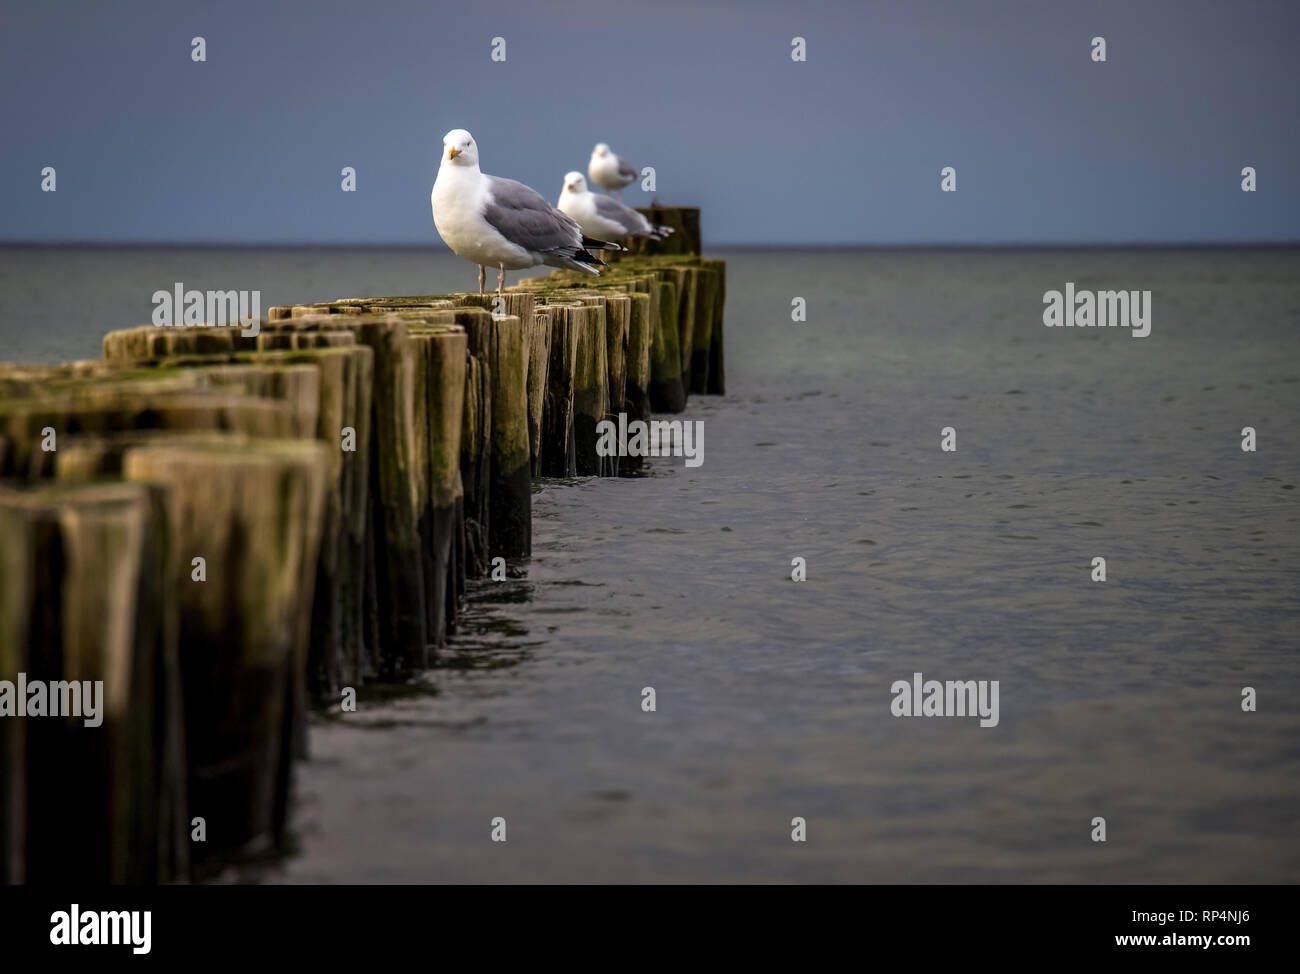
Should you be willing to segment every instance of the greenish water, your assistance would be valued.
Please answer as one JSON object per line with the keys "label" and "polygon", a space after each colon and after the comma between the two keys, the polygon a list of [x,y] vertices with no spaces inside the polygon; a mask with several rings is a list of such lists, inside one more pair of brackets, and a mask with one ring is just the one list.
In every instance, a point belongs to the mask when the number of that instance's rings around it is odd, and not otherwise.
{"label": "greenish water", "polygon": [[[358,714],[313,727],[313,759],[299,771],[298,854],[262,878],[290,882],[534,881],[1293,882],[1300,878],[1299,580],[1300,254],[1290,251],[728,253],[727,397],[693,397],[685,418],[704,421],[704,465],[652,459],[650,478],[547,485],[534,496],[535,551],[525,578],[476,586],[462,635],[421,682],[424,692],[364,705]],[[474,268],[456,258],[375,251],[7,251],[0,272],[4,359],[94,358],[104,329],[146,322],[155,288],[262,288],[263,305],[361,294],[436,292],[473,286]],[[1152,334],[1136,340],[1123,329],[1044,329],[1041,295],[1070,281],[1078,287],[1152,290]],[[920,671],[927,679],[1000,681],[1000,720],[894,718],[890,684]],[[808,323],[790,322],[792,297],[807,298]],[[1241,712],[1241,689],[1258,689],[1258,713]],[[1257,429],[1258,451],[1241,452],[1242,426]],[[957,452],[939,450],[942,427],[956,428]],[[807,819],[807,843],[790,841],[793,817]],[[1107,558],[1107,581],[1089,580],[1094,556]],[[492,818],[507,820],[508,842],[491,842]],[[807,559],[807,582],[790,581],[793,557]],[[1107,821],[1106,843],[1089,840],[1096,816]],[[646,686],[656,688],[657,712],[641,711]]]}

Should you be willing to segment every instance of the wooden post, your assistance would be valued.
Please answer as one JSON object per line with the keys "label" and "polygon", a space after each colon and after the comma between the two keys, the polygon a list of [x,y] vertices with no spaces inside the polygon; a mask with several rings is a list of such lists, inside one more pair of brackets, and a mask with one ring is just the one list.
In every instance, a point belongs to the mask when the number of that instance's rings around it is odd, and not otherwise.
{"label": "wooden post", "polygon": [[548,303],[551,331],[547,389],[542,425],[541,448],[541,473],[549,477],[577,477],[574,431],[575,372],[577,367],[579,331],[585,327],[587,308],[575,302]]}
{"label": "wooden post", "polygon": [[490,368],[485,358],[469,355],[467,361],[461,441],[460,469],[463,488],[464,552],[463,561],[468,577],[480,577],[486,574],[490,565],[489,542],[490,518],[489,468],[492,413]]}
{"label": "wooden post", "polygon": [[689,392],[693,394],[705,394],[710,390],[709,371],[711,363],[711,350],[714,339],[715,315],[719,284],[719,274],[712,268],[702,266],[694,271],[696,282],[693,321],[691,332],[692,337],[688,371],[690,382]]}
{"label": "wooden post", "polygon": [[658,285],[659,303],[659,318],[651,351],[650,405],[653,412],[680,413],[685,409],[685,393],[682,383],[677,323],[678,301],[676,285],[670,281],[660,281]]}
{"label": "wooden post", "polygon": [[[490,509],[488,521],[490,557],[520,558],[529,556],[531,549],[531,480],[528,426],[528,385],[529,347],[523,319],[511,314],[495,316],[479,308],[466,308],[456,314],[457,322],[466,329],[470,354],[486,363],[490,386],[491,410],[487,483]],[[532,316],[534,295],[526,293],[511,294],[515,306]]]}
{"label": "wooden post", "polygon": [[678,313],[677,317],[681,375],[682,386],[685,398],[689,398],[690,386],[690,367],[694,336],[695,309],[698,284],[697,268],[686,266],[675,266],[668,271],[677,281]]}
{"label": "wooden post", "polygon": [[183,355],[228,354],[235,351],[241,328],[233,327],[175,327],[143,326],[108,333],[103,340],[103,356],[106,361],[118,362]]}
{"label": "wooden post", "polygon": [[722,260],[703,260],[700,264],[715,271],[717,278],[717,291],[715,300],[709,356],[707,393],[720,395],[725,394],[724,316],[726,292],[726,262]]}
{"label": "wooden post", "polygon": [[630,308],[627,353],[625,401],[627,405],[630,419],[648,420],[650,413],[649,389],[650,385],[650,355],[658,313],[658,287],[652,292],[628,292]]}
{"label": "wooden post", "polygon": [[626,391],[628,370],[628,340],[630,328],[630,313],[631,301],[627,295],[610,291],[605,294],[606,308],[606,333],[608,392],[609,398],[608,415],[616,420],[618,413],[627,411]]}
{"label": "wooden post", "polygon": [[[159,488],[117,484],[72,485],[52,484],[31,491],[0,490],[0,565],[6,568],[0,592],[0,679],[46,684],[46,718],[0,720],[0,748],[7,758],[0,770],[0,874],[9,882],[152,883],[182,879],[188,868],[177,698],[174,610],[170,587],[160,583],[174,566],[163,529]],[[57,695],[60,709],[72,703],[80,712],[51,718]]]}
{"label": "wooden post", "polygon": [[319,701],[337,702],[342,686],[357,686],[361,680],[363,655],[362,596],[365,586],[364,539],[368,510],[370,427],[373,351],[365,345],[347,345],[290,352],[253,355],[253,361],[313,364],[318,373],[318,420],[313,435],[325,446],[329,487],[326,496],[321,555],[318,561],[306,673],[308,688]]}
{"label": "wooden post", "polygon": [[[122,459],[126,480],[160,484],[167,489],[166,509],[179,605],[179,638],[191,814],[205,818],[208,839],[203,854],[230,853],[275,836],[285,822],[293,744],[291,715],[293,667],[306,653],[296,645],[301,635],[302,600],[311,598],[311,578],[320,542],[327,467],[323,445],[309,440],[243,440],[226,446],[209,441],[130,448]],[[195,557],[204,557],[205,580],[196,580]]]}
{"label": "wooden post", "polygon": [[427,665],[426,614],[417,516],[414,453],[414,348],[408,340],[407,324],[398,317],[386,316],[338,316],[374,354],[373,386],[371,423],[370,486],[373,496],[370,536],[373,549],[375,626],[379,640],[379,666],[384,676],[393,677]]}
{"label": "wooden post", "polygon": [[577,476],[604,476],[613,472],[615,458],[600,457],[597,450],[599,423],[605,419],[609,411],[605,303],[603,295],[588,295],[577,299],[588,308],[584,323],[578,330],[579,337],[574,377],[574,439],[576,455]]}
{"label": "wooden post", "polygon": [[370,523],[364,537],[364,561],[367,566],[362,621],[368,651],[366,665],[390,679],[428,664],[425,589],[417,512],[418,486],[415,453],[415,347],[409,342],[407,321],[397,315],[356,313],[351,309],[323,315],[320,307],[293,307],[290,320],[275,317],[267,323],[267,329],[348,330],[373,353],[370,399],[368,477]]}
{"label": "wooden post", "polygon": [[527,321],[534,313],[536,306],[536,295],[530,291],[513,289],[503,293],[501,303],[502,309],[498,311],[498,295],[494,292],[481,295],[470,292],[460,292],[450,296],[456,306],[477,307],[488,311],[494,316],[504,315],[515,316]]}
{"label": "wooden post", "polygon": [[463,493],[460,470],[461,440],[467,354],[467,335],[460,327],[415,324],[410,336],[417,349],[417,456],[423,457],[421,464],[426,485],[420,517],[420,533],[426,569],[427,614],[430,640],[437,646],[444,645],[449,628],[454,626],[458,587],[456,578],[455,539],[463,533]]}

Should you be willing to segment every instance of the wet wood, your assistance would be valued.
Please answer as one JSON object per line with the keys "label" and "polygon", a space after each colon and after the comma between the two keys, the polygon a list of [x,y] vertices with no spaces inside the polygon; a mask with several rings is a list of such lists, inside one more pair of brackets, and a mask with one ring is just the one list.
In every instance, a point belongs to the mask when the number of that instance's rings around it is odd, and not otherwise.
{"label": "wet wood", "polygon": [[543,476],[564,478],[577,476],[574,424],[575,371],[577,367],[579,334],[586,325],[587,308],[576,302],[548,303],[550,330],[548,377],[542,424],[540,468]]}
{"label": "wet wood", "polygon": [[[50,484],[26,490],[0,489],[0,680],[42,682],[51,690],[45,716],[0,719],[0,875],[6,882],[155,883],[183,878],[188,873],[188,844],[184,829],[185,798],[172,568],[159,487],[117,484]],[[71,716],[49,716],[58,680],[76,684],[57,695],[80,708]]]}
{"label": "wet wood", "polygon": [[[523,319],[513,314],[493,315],[480,308],[466,308],[456,313],[456,322],[467,330],[469,354],[485,364],[490,398],[490,419],[487,423],[488,458],[486,469],[489,562],[492,557],[516,559],[528,556],[531,550],[531,457],[529,435],[528,382],[530,347]],[[532,318],[534,305],[533,294],[514,294],[514,306]]]}

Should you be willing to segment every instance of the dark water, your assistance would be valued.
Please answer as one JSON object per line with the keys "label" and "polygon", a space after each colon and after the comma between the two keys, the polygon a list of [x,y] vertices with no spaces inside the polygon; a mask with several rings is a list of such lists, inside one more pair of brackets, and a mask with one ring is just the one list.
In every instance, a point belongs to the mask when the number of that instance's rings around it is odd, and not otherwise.
{"label": "dark water", "polygon": [[[728,253],[727,398],[692,398],[686,418],[704,421],[704,465],[655,459],[650,478],[543,485],[535,497],[535,553],[525,578],[476,587],[464,633],[412,695],[365,704],[356,716],[318,722],[300,779],[299,854],[264,879],[295,882],[549,881],[1294,882],[1300,878],[1300,587],[1299,582],[1300,252]],[[95,357],[103,330],[147,321],[155,288],[258,288],[269,304],[371,293],[436,292],[473,285],[469,264],[410,252],[6,252],[0,267],[0,341],[5,359]],[[1042,327],[1042,293],[1072,280],[1078,288],[1151,289],[1152,335]],[[999,726],[982,729],[974,718],[894,718],[890,685],[919,671],[929,680],[999,680]],[[789,321],[793,296],[808,299],[807,324]],[[1241,452],[1241,427],[1256,427],[1258,452]],[[1258,713],[1241,712],[1242,687],[1257,688]],[[943,426],[957,428],[957,452],[939,450]],[[1108,581],[1090,581],[1091,559],[1106,557]],[[495,816],[507,819],[508,842],[489,841]],[[806,818],[808,842],[790,841],[793,817]],[[790,581],[793,557],[807,559],[807,582]],[[1089,841],[1095,816],[1107,819],[1107,842]],[[641,711],[641,690],[655,687],[658,712]]]}

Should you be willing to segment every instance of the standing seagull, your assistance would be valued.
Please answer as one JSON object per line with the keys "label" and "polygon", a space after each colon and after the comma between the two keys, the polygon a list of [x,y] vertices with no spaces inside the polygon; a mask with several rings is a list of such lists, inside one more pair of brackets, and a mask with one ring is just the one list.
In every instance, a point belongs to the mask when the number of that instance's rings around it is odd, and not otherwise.
{"label": "standing seagull", "polygon": [[597,276],[605,262],[593,250],[625,250],[620,245],[585,237],[576,221],[552,208],[538,192],[516,181],[481,173],[476,146],[469,132],[457,128],[444,136],[442,162],[430,197],[435,225],[444,242],[458,255],[479,264],[479,293],[483,294],[487,265],[499,267],[498,294],[503,294],[506,269],[519,270],[540,264],[582,270]]}
{"label": "standing seagull", "polygon": [[629,236],[647,237],[658,240],[674,232],[671,227],[652,225],[642,214],[610,197],[595,194],[590,191],[582,174],[572,170],[565,177],[561,194],[557,203],[557,209],[571,217],[578,223],[584,234],[617,240]]}
{"label": "standing seagull", "polygon": [[638,176],[637,169],[619,158],[606,143],[599,143],[594,148],[589,162],[588,175],[592,182],[609,192],[615,189],[619,190],[621,200],[623,188],[633,182]]}

